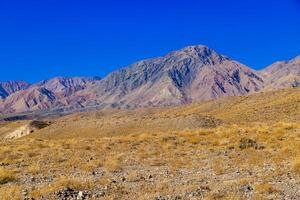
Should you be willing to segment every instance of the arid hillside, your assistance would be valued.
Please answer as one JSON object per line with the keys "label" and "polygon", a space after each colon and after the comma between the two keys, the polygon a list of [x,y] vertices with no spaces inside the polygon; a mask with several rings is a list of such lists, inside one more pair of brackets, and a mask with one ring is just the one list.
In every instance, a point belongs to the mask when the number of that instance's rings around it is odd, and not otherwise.
{"label": "arid hillside", "polygon": [[68,136],[77,137],[88,136],[91,132],[92,136],[97,133],[101,136],[122,135],[136,133],[154,133],[166,131],[177,131],[187,129],[212,128],[220,125],[235,124],[250,124],[263,122],[270,124],[278,122],[300,122],[300,87],[294,89],[290,89],[253,94],[254,95],[235,97],[228,97],[213,101],[213,100],[205,102],[182,106],[162,108],[155,108],[124,110],[106,110],[91,112],[73,114],[53,120],[51,125],[37,133],[41,137],[51,138],[55,137],[64,138]]}
{"label": "arid hillside", "polygon": [[29,121],[0,122],[0,200],[23,199],[139,199],[160,200],[193,199],[300,199],[300,175],[300,93],[298,88],[273,92],[259,93],[242,97],[230,97],[186,106],[150,109],[120,110],[106,110],[68,115],[63,117]]}

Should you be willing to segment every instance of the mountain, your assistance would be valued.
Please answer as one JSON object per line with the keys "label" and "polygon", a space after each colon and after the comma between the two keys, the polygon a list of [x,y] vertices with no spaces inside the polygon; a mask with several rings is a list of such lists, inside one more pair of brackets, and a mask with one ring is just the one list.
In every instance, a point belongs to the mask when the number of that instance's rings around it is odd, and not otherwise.
{"label": "mountain", "polygon": [[61,77],[55,77],[55,78],[48,80],[44,80],[34,85],[38,87],[44,88],[52,92],[57,96],[61,98],[69,96],[78,91],[81,90],[85,89],[86,85],[89,83],[93,83],[101,79],[97,77],[75,77],[71,78]]}
{"label": "mountain", "polygon": [[239,96],[253,93],[265,90],[279,89],[289,87],[299,87],[300,61],[300,56],[290,61],[278,62],[261,71],[256,71],[226,56],[220,54],[206,46],[198,45],[196,46],[190,46],[170,53],[162,57],[154,58],[140,61],[128,66],[112,72],[102,79],[98,78],[84,78],[80,77],[70,78],[58,77],[48,80],[42,81],[33,85],[25,87],[10,93],[5,93],[2,98],[4,98],[0,103],[0,113],[4,114],[26,112],[39,110],[72,111],[99,108],[129,108],[155,106],[162,106],[177,105],[213,99],[228,96]]}
{"label": "mountain", "polygon": [[153,105],[156,106],[162,106],[187,103],[198,101],[218,98],[223,96],[242,95],[260,90],[263,85],[263,81],[259,74],[242,64],[216,52],[205,46],[190,46],[183,49],[170,53],[162,57],[141,61],[119,70],[113,72],[103,79],[85,90],[78,92],[81,94],[92,93],[96,94],[97,98],[93,100],[94,105],[105,107],[109,106],[118,107],[132,107]]}
{"label": "mountain", "polygon": [[261,72],[263,72],[264,73],[266,86],[265,87],[266,90],[275,89],[280,89],[288,87],[299,87],[300,85],[300,56],[297,57],[289,61],[285,61],[277,62],[269,66]]}
{"label": "mountain", "polygon": [[[17,113],[38,110],[42,110],[67,106],[72,102],[68,102],[67,98],[72,95],[77,91],[85,89],[87,84],[92,84],[101,79],[97,78],[74,77],[74,78],[57,77],[52,79],[43,81],[40,82],[31,86],[25,90],[21,90],[12,94],[13,95],[8,96],[0,106],[0,113]],[[73,105],[80,104],[79,98],[77,101],[73,103]]]}
{"label": "mountain", "polygon": [[13,93],[14,93],[20,90],[24,90],[28,88],[30,86],[27,82],[23,81],[9,81],[7,82],[0,82],[0,98],[4,99],[5,98]]}

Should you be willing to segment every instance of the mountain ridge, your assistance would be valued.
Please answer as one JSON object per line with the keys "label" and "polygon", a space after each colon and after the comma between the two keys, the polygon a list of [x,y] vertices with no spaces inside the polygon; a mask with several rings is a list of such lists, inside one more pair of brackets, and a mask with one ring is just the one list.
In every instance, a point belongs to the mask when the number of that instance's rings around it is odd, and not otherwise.
{"label": "mountain ridge", "polygon": [[0,100],[1,98],[3,99],[7,97],[13,93],[18,92],[16,91],[27,89],[30,85],[30,84],[24,81],[13,81],[1,82],[0,80]]}
{"label": "mountain ridge", "polygon": [[165,106],[185,104],[200,101],[220,98],[226,96],[237,96],[249,94],[265,90],[279,89],[289,87],[298,87],[300,82],[300,56],[288,61],[277,62],[260,71],[254,70],[224,55],[220,54],[206,46],[202,45],[196,45],[194,46],[189,46],[179,50],[170,52],[164,56],[138,61],[128,66],[112,72],[103,78],[75,77],[68,78],[64,77],[58,77],[33,84],[23,89],[21,88],[4,97],[0,105],[0,113],[4,114],[58,108],[67,108],[71,110],[76,110],[89,107],[108,108],[129,108],[153,106]]}

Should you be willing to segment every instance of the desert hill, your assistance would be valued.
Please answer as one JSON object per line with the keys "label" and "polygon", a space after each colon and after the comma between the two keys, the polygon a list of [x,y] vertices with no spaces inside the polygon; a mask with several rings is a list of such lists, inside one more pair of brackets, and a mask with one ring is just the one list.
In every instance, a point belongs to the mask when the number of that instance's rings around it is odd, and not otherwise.
{"label": "desert hill", "polygon": [[171,199],[209,199],[299,199],[300,157],[300,108],[300,87],[282,90],[257,93],[245,96],[224,97],[199,103],[161,108],[113,109],[71,114],[61,117],[53,117],[30,121],[25,120],[0,122],[0,199],[4,200],[29,198],[40,199],[141,199],[149,200]]}
{"label": "desert hill", "polygon": [[[271,124],[281,122],[300,122],[300,88],[294,88],[275,91],[263,92],[245,96],[229,97],[181,106],[175,106],[163,108],[141,108],[130,110],[126,110],[112,109],[72,114],[64,117],[54,118],[45,118],[46,121],[50,120],[54,122],[50,126],[42,130],[42,133],[38,132],[41,137],[58,138],[78,137],[87,136],[94,137],[94,133],[98,133],[102,136],[120,135],[138,133],[154,133],[168,131],[181,131],[185,129],[213,128],[221,125],[238,124],[244,124],[248,125],[262,122]],[[18,121],[11,124],[19,124],[23,125],[26,121]]]}

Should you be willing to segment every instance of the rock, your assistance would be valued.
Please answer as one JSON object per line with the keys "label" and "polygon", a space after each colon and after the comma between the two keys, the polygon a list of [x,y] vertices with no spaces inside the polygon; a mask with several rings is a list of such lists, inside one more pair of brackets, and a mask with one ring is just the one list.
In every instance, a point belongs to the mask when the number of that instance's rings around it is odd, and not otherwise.
{"label": "rock", "polygon": [[207,186],[201,186],[201,187],[194,191],[187,194],[186,196],[190,197],[188,198],[198,197],[203,198],[206,192],[208,192],[212,190]]}
{"label": "rock", "polygon": [[56,193],[56,197],[60,200],[76,199],[76,198],[78,194],[79,193],[70,188],[67,187],[63,189],[64,190],[59,191]]}
{"label": "rock", "polygon": [[104,190],[99,190],[101,191],[97,191],[97,192],[93,194],[93,197],[97,198],[102,197],[104,197],[106,194]]}
{"label": "rock", "polygon": [[85,196],[84,192],[80,191],[79,191],[77,196],[77,200],[82,200],[86,197]]}
{"label": "rock", "polygon": [[28,195],[28,191],[29,190],[26,189],[22,190],[22,194],[25,199]]}
{"label": "rock", "polygon": [[182,197],[178,196],[171,196],[169,195],[165,196],[160,196],[162,195],[159,196],[154,198],[154,200],[179,200],[184,199]]}
{"label": "rock", "polygon": [[8,166],[10,164],[2,162],[0,164],[1,168],[3,166]]}
{"label": "rock", "polygon": [[168,200],[167,197],[161,196],[157,196],[159,197],[155,197],[154,200]]}

